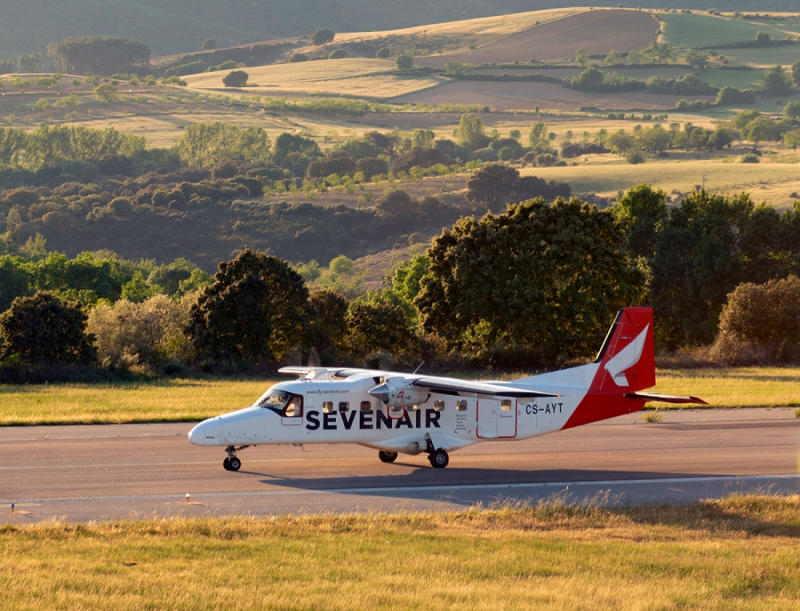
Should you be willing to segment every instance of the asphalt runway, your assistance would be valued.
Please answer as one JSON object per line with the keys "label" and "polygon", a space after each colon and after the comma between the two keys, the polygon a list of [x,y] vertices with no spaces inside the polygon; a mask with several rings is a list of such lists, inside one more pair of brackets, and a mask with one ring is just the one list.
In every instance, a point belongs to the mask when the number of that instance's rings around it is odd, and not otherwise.
{"label": "asphalt runway", "polygon": [[179,516],[270,515],[321,513],[358,513],[457,510],[478,504],[555,499],[576,503],[599,503],[609,505],[651,503],[686,503],[705,498],[719,498],[735,492],[800,493],[800,421],[789,408],[667,412],[660,423],[644,423],[640,413],[523,441],[484,442],[452,453],[447,469],[433,470],[424,456],[400,456],[395,464],[381,464],[375,451],[355,445],[261,446],[239,452],[244,466],[238,473],[223,470],[224,449],[191,446],[185,436],[194,423],[122,425],[85,425],[0,428],[0,522],[29,523],[56,518],[77,521]]}

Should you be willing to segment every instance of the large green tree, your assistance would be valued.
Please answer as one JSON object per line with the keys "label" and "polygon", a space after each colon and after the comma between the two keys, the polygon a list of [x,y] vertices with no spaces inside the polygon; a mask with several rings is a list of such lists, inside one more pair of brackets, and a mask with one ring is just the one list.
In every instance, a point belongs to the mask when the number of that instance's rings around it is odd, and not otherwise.
{"label": "large green tree", "polygon": [[285,357],[295,345],[306,342],[308,321],[311,313],[308,291],[302,277],[284,260],[247,249],[231,261],[220,263],[214,283],[204,288],[192,310],[192,322],[189,332],[200,352],[219,357],[245,358],[254,360]]}
{"label": "large green tree", "polygon": [[96,360],[96,351],[91,338],[85,333],[87,317],[77,305],[65,303],[49,292],[39,292],[31,297],[20,297],[14,300],[10,309],[0,317],[0,331],[5,342],[2,351],[4,358],[15,354],[24,362],[36,364],[53,364],[58,363],[87,364]]}
{"label": "large green tree", "polygon": [[456,135],[460,144],[471,151],[478,149],[487,145],[489,140],[485,133],[485,128],[484,123],[481,117],[473,113],[464,113],[461,117],[459,125],[456,131]]}
{"label": "large green tree", "polygon": [[766,87],[769,92],[775,95],[779,95],[787,93],[792,88],[792,79],[790,75],[785,73],[783,67],[779,65],[774,65],[767,69],[766,69],[764,77]]}
{"label": "large green tree", "polygon": [[588,356],[601,340],[610,320],[620,307],[637,304],[641,299],[644,282],[643,273],[630,262],[623,249],[624,233],[611,212],[602,211],[575,198],[569,201],[558,198],[553,204],[537,199],[510,206],[505,213],[498,215],[487,214],[478,221],[471,217],[463,218],[435,239],[428,253],[430,268],[420,281],[420,291],[414,302],[419,310],[423,330],[441,335],[455,345],[493,346],[500,344],[534,347],[550,358]]}
{"label": "large green tree", "polygon": [[250,162],[271,160],[271,144],[266,130],[258,127],[242,127],[216,122],[191,124],[186,126],[182,137],[172,146],[185,164],[195,166],[211,166],[224,159],[235,159]]}

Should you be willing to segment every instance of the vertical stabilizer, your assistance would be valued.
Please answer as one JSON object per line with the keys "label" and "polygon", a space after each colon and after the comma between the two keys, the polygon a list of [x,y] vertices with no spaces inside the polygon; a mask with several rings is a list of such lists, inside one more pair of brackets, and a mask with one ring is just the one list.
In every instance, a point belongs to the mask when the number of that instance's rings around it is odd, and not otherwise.
{"label": "vertical stabilizer", "polygon": [[631,392],[649,388],[655,385],[655,370],[653,328],[653,313],[651,308],[637,307],[639,308],[626,308],[620,311],[595,361],[599,366],[590,388],[595,391],[618,391]]}

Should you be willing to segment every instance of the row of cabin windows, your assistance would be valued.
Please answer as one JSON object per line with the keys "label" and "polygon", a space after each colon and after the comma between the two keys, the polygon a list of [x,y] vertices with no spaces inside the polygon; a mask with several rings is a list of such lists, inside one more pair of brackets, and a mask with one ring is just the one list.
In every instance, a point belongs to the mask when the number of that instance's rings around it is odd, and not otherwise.
{"label": "row of cabin windows", "polygon": [[[334,412],[334,403],[330,401],[323,402],[322,411],[327,414]],[[466,411],[468,404],[466,400],[461,399],[456,402],[456,411]],[[511,411],[512,407],[512,400],[501,400],[501,411]],[[360,411],[372,411],[373,407],[371,402],[363,400],[360,404]],[[434,403],[434,409],[437,411],[445,411],[445,400],[436,400]],[[349,402],[339,402],[338,409],[340,413],[347,413],[349,410]],[[395,408],[396,411],[403,408]]]}

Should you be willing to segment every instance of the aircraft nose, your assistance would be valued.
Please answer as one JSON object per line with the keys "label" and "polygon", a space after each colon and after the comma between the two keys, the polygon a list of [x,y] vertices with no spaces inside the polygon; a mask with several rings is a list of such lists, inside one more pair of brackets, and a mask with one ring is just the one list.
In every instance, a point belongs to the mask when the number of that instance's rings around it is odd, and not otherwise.
{"label": "aircraft nose", "polygon": [[188,437],[190,443],[197,445],[215,445],[218,441],[221,430],[221,423],[218,417],[203,421],[198,424],[189,432]]}

